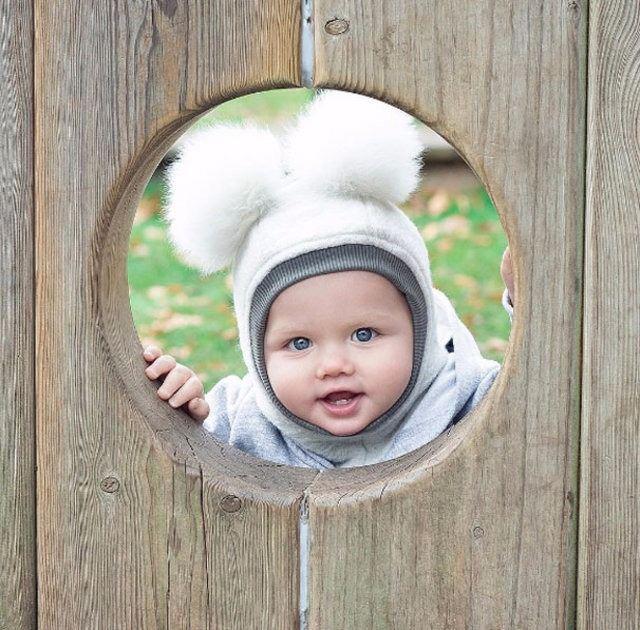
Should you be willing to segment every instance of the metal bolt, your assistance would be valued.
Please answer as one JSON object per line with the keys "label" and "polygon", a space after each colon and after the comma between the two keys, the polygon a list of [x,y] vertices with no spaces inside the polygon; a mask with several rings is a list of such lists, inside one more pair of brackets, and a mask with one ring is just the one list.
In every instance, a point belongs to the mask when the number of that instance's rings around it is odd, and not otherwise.
{"label": "metal bolt", "polygon": [[334,35],[341,35],[349,30],[349,22],[343,19],[335,18],[326,22],[324,29],[327,34]]}
{"label": "metal bolt", "polygon": [[473,537],[477,539],[483,537],[485,532],[484,532],[483,528],[477,526],[473,528]]}
{"label": "metal bolt", "polygon": [[100,485],[101,490],[107,493],[114,493],[118,491],[120,486],[120,482],[117,478],[112,476],[108,476],[101,480]]}
{"label": "metal bolt", "polygon": [[219,505],[221,509],[225,512],[229,513],[233,513],[237,512],[241,509],[242,505],[242,501],[237,496],[233,495],[225,495],[220,501]]}

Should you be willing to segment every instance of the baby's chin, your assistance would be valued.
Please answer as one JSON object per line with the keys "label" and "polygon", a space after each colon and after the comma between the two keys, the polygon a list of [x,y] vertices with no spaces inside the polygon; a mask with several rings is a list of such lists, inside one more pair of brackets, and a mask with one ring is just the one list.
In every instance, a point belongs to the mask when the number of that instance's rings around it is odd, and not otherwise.
{"label": "baby's chin", "polygon": [[308,421],[311,423],[325,430],[335,436],[344,437],[355,435],[361,432],[376,419],[362,409],[358,413],[352,417],[339,418],[333,417],[327,412],[321,409]]}
{"label": "baby's chin", "polygon": [[365,423],[351,422],[343,420],[336,421],[331,421],[329,424],[336,426],[324,426],[323,428],[333,435],[340,437],[346,437],[358,434],[364,430],[373,421],[369,421]]}

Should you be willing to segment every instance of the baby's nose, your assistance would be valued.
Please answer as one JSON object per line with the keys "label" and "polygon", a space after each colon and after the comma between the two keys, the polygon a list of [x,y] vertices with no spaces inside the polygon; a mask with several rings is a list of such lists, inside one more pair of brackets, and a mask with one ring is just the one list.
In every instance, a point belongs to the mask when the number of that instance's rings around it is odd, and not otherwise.
{"label": "baby's nose", "polygon": [[328,376],[351,375],[355,372],[355,367],[347,352],[339,350],[334,349],[323,352],[319,361],[316,374],[318,379],[322,379]]}

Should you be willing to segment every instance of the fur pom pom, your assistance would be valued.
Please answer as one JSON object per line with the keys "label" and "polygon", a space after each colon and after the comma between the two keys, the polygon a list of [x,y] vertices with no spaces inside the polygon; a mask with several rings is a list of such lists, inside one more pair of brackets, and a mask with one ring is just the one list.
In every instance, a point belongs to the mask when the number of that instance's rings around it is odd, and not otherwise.
{"label": "fur pom pom", "polygon": [[170,165],[167,175],[167,195],[165,215],[169,225],[169,235],[174,245],[188,263],[206,273],[211,273],[230,265],[245,235],[255,221],[276,204],[276,198],[284,177],[281,145],[271,132],[253,125],[229,125],[219,124],[197,133],[186,140],[178,159]]}
{"label": "fur pom pom", "polygon": [[423,146],[410,114],[372,98],[352,93],[331,90],[320,92],[299,118],[298,122],[285,139],[285,161],[293,182],[303,193],[370,197],[380,202],[403,203],[417,187],[421,165],[420,156]]}

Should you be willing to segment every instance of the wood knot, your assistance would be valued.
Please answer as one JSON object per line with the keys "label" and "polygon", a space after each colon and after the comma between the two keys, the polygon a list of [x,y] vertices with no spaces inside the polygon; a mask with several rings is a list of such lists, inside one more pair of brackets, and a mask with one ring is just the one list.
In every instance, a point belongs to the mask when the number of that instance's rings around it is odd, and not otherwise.
{"label": "wood knot", "polygon": [[219,505],[222,510],[227,513],[234,513],[239,511],[242,507],[242,503],[241,499],[234,495],[226,495],[220,500]]}
{"label": "wood knot", "polygon": [[324,28],[325,32],[331,35],[341,35],[349,30],[349,22],[343,19],[335,18],[326,22],[326,23]]}
{"label": "wood knot", "polygon": [[106,493],[114,493],[118,491],[120,487],[120,483],[118,479],[112,476],[108,476],[101,480],[100,485],[101,490]]}

